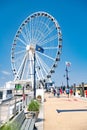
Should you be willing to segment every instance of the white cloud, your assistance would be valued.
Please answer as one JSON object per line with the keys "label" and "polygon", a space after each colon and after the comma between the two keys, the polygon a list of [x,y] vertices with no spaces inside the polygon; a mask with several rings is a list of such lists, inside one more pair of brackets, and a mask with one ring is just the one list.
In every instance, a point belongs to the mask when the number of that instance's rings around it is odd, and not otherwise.
{"label": "white cloud", "polygon": [[1,72],[5,75],[9,75],[11,74],[7,71],[2,70],[4,71]]}

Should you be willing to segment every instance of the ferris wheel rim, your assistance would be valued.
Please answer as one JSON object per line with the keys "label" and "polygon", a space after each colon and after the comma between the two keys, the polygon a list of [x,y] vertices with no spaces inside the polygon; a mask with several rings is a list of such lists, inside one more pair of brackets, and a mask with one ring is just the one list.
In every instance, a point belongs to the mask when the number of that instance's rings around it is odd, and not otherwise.
{"label": "ferris wheel rim", "polygon": [[[57,51],[53,64],[50,69],[48,73],[48,74],[45,78],[45,79],[48,78],[47,76],[53,74],[52,73],[52,70],[53,72],[56,67],[59,60],[60,62],[60,56],[62,49],[62,35],[60,27],[58,23],[54,17],[46,12],[40,11],[38,12],[36,12],[28,16],[22,23],[18,29],[15,36],[13,43],[12,52],[11,57],[11,59],[12,61],[14,56],[13,51],[14,49],[13,48],[15,48],[16,44],[15,45],[18,35],[20,35],[21,32],[23,28],[27,23],[27,21],[28,23],[30,19],[33,19],[33,17],[41,16],[42,15],[49,18],[49,19],[53,21],[56,27],[59,37],[58,42],[58,46],[57,46],[59,50]],[[12,62],[12,69],[16,68],[14,62]]]}

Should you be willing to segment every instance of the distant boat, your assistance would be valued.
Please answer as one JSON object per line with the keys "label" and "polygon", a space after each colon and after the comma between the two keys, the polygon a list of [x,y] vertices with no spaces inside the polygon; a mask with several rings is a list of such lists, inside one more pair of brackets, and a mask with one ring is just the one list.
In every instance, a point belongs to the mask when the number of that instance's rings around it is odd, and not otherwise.
{"label": "distant boat", "polygon": [[6,88],[2,87],[4,88],[0,87],[0,103],[2,103],[2,102],[10,99],[13,98],[13,92],[11,88]]}

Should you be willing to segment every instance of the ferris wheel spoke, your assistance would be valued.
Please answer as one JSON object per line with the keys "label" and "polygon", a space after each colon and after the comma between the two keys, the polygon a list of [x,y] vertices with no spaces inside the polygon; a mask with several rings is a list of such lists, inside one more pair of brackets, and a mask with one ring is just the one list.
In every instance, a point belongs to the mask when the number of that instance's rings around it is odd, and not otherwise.
{"label": "ferris wheel spoke", "polygon": [[27,45],[26,42],[25,42],[20,38],[18,37],[17,39],[24,45],[26,46]]}
{"label": "ferris wheel spoke", "polygon": [[34,39],[38,39],[38,32],[40,24],[41,19],[38,17],[37,21],[36,19],[32,22],[34,22],[34,32],[33,37]]}
{"label": "ferris wheel spoke", "polygon": [[30,42],[30,34],[29,29],[27,24],[25,27],[26,35],[28,42]]}
{"label": "ferris wheel spoke", "polygon": [[26,60],[23,71],[22,78],[25,77],[27,78],[25,79],[28,79],[30,74],[31,73],[32,75],[31,70],[30,72],[31,68],[30,65],[31,67],[31,62],[29,60],[29,55],[27,55]]}
{"label": "ferris wheel spoke", "polygon": [[52,33],[55,28],[54,25],[49,29],[51,30],[47,30],[47,31],[43,33],[45,34],[43,38],[44,39],[40,39],[42,40],[38,42],[40,43],[44,43],[42,42]]}
{"label": "ferris wheel spoke", "polygon": [[40,78],[44,78],[44,77],[47,73],[47,72],[43,66],[41,65],[43,64],[40,64],[41,68],[40,74]]}
{"label": "ferris wheel spoke", "polygon": [[[43,73],[44,76],[44,73],[47,74],[47,72],[46,69],[43,67],[44,65],[42,65],[42,63],[39,57],[37,55],[38,63],[39,63],[41,70],[41,71]],[[45,72],[43,73],[43,72]]]}
{"label": "ferris wheel spoke", "polygon": [[56,49],[59,47],[44,47],[44,51],[45,50],[53,49],[51,50]]}
{"label": "ferris wheel spoke", "polygon": [[47,21],[43,21],[43,25],[46,25],[44,26],[46,27],[42,26],[42,31],[45,33],[48,29],[50,32],[50,28],[49,25],[51,21],[48,19],[45,20]]}
{"label": "ferris wheel spoke", "polygon": [[48,35],[52,32],[54,32],[52,31],[56,28],[54,26],[50,27],[49,26],[47,23],[45,24],[46,28],[44,28],[43,27],[42,32],[45,34],[43,39],[41,40],[44,40],[47,36],[48,38]]}
{"label": "ferris wheel spoke", "polygon": [[15,55],[20,54],[25,52],[25,50],[23,50],[15,52]]}
{"label": "ferris wheel spoke", "polygon": [[[47,70],[48,66],[42,61],[40,61],[44,64],[42,64],[43,76],[46,76],[48,74],[49,70],[48,68]],[[46,68],[46,66],[47,66],[47,67]]]}
{"label": "ferris wheel spoke", "polygon": [[[39,73],[40,71],[40,78],[42,78],[43,80],[44,76],[41,68],[43,67],[40,61],[38,60],[40,60],[37,54],[37,63],[40,68]],[[46,72],[45,69],[44,71]]]}
{"label": "ferris wheel spoke", "polygon": [[[46,18],[42,17],[41,24],[42,22],[41,26],[42,25],[41,29],[42,29],[44,33],[46,29],[49,30],[50,29],[49,26],[50,22],[51,24],[51,20],[49,18],[45,17]],[[45,26],[45,27],[44,28],[44,26]]]}
{"label": "ferris wheel spoke", "polygon": [[26,30],[24,29],[21,34],[23,38],[26,43],[27,45],[29,41],[29,39],[27,37]]}
{"label": "ferris wheel spoke", "polygon": [[39,28],[41,19],[39,17],[37,21],[35,18],[34,25],[34,30],[33,37],[34,39],[38,39],[39,34],[40,36],[41,30]]}
{"label": "ferris wheel spoke", "polygon": [[[23,70],[22,74],[22,78],[26,77],[27,80],[29,77],[30,72],[29,74],[31,68],[31,66],[30,68],[31,62],[29,60],[29,54],[27,52],[26,61],[25,59],[25,64],[22,68]],[[23,67],[24,67],[24,68],[23,69]]]}
{"label": "ferris wheel spoke", "polygon": [[47,71],[47,73],[49,69],[50,69],[48,65],[39,57],[39,60],[42,65],[43,67],[44,65],[44,67]]}
{"label": "ferris wheel spoke", "polygon": [[20,80],[21,79],[23,75],[23,71],[26,60],[26,59],[25,57],[22,63],[19,68],[18,67],[17,74],[15,76],[14,82],[17,78],[18,76]]}
{"label": "ferris wheel spoke", "polygon": [[37,63],[40,68],[40,72],[39,70],[40,74],[40,80],[42,78],[43,80],[44,76],[41,68],[43,67],[40,61],[40,57],[39,59],[38,55],[36,55],[37,57]]}
{"label": "ferris wheel spoke", "polygon": [[[40,33],[42,36],[42,31],[39,29],[42,28],[41,24],[42,18],[40,18],[34,23],[36,23],[35,34],[34,33],[34,38],[39,39],[40,37]],[[39,23],[39,24],[38,25],[38,23]]]}
{"label": "ferris wheel spoke", "polygon": [[21,68],[20,73],[19,71],[20,75],[20,79],[23,79],[25,69],[26,65],[27,58],[26,57]]}
{"label": "ferris wheel spoke", "polygon": [[[39,25],[41,26],[38,26],[38,30],[42,30],[40,32],[42,33],[37,33],[37,36],[36,36],[39,42],[44,36],[45,35],[41,35],[39,34],[44,34],[44,30],[49,29],[49,26],[42,21],[42,18]],[[45,26],[45,27],[44,28],[44,26]],[[42,36],[42,37],[41,38],[41,36]]]}
{"label": "ferris wheel spoke", "polygon": [[30,27],[31,37],[31,41],[33,38],[33,18],[31,21]]}
{"label": "ferris wheel spoke", "polygon": [[[43,78],[42,71],[41,71],[37,69],[36,68],[37,79],[41,80],[39,79]],[[40,66],[40,65],[39,64],[39,66]]]}
{"label": "ferris wheel spoke", "polygon": [[47,74],[49,69],[50,69],[44,61],[37,55],[38,59],[39,59],[39,63],[40,63],[45,73],[46,74]]}
{"label": "ferris wheel spoke", "polygon": [[20,68],[19,66],[18,73],[19,73],[26,59],[26,55],[25,55],[22,62],[20,64]]}
{"label": "ferris wheel spoke", "polygon": [[24,49],[25,49],[25,46],[18,45],[17,48]]}
{"label": "ferris wheel spoke", "polygon": [[[43,67],[42,65],[43,68],[47,75],[47,73],[48,73],[50,69],[47,65],[43,60],[41,60]],[[46,70],[47,71],[45,71],[45,70]]]}
{"label": "ferris wheel spoke", "polygon": [[31,22],[31,39],[33,39],[33,19]]}
{"label": "ferris wheel spoke", "polygon": [[30,32],[30,43],[32,39],[32,32],[31,23],[31,19],[30,22],[29,26]]}
{"label": "ferris wheel spoke", "polygon": [[44,36],[43,32],[39,30],[37,30],[35,31],[39,34],[37,35],[36,35],[35,39],[37,39],[37,43],[39,43],[39,39],[43,38]]}
{"label": "ferris wheel spoke", "polygon": [[[14,58],[15,63],[19,62],[20,60],[21,62],[21,60],[24,55],[18,55],[20,56],[15,56],[15,60]],[[20,63],[20,64],[21,64],[22,63]]]}
{"label": "ferris wheel spoke", "polygon": [[53,37],[49,38],[41,43],[41,45],[43,45],[52,41],[58,38],[58,35],[54,35]]}
{"label": "ferris wheel spoke", "polygon": [[41,53],[37,51],[37,53],[38,53],[54,61],[55,61],[55,58],[53,58],[43,53]]}

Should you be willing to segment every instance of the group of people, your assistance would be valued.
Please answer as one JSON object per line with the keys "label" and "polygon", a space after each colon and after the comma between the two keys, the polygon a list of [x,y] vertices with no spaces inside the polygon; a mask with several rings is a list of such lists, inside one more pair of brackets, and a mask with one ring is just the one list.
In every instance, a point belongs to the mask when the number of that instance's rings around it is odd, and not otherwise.
{"label": "group of people", "polygon": [[63,92],[61,88],[53,88],[51,92],[55,95],[53,96],[58,96],[59,98],[60,94],[64,93]]}
{"label": "group of people", "polygon": [[68,88],[64,91],[63,92],[62,88],[52,88],[51,91],[54,95],[55,96],[59,97],[61,93],[62,94],[63,93],[69,95],[69,93],[72,97],[73,91],[72,89],[68,89]]}

